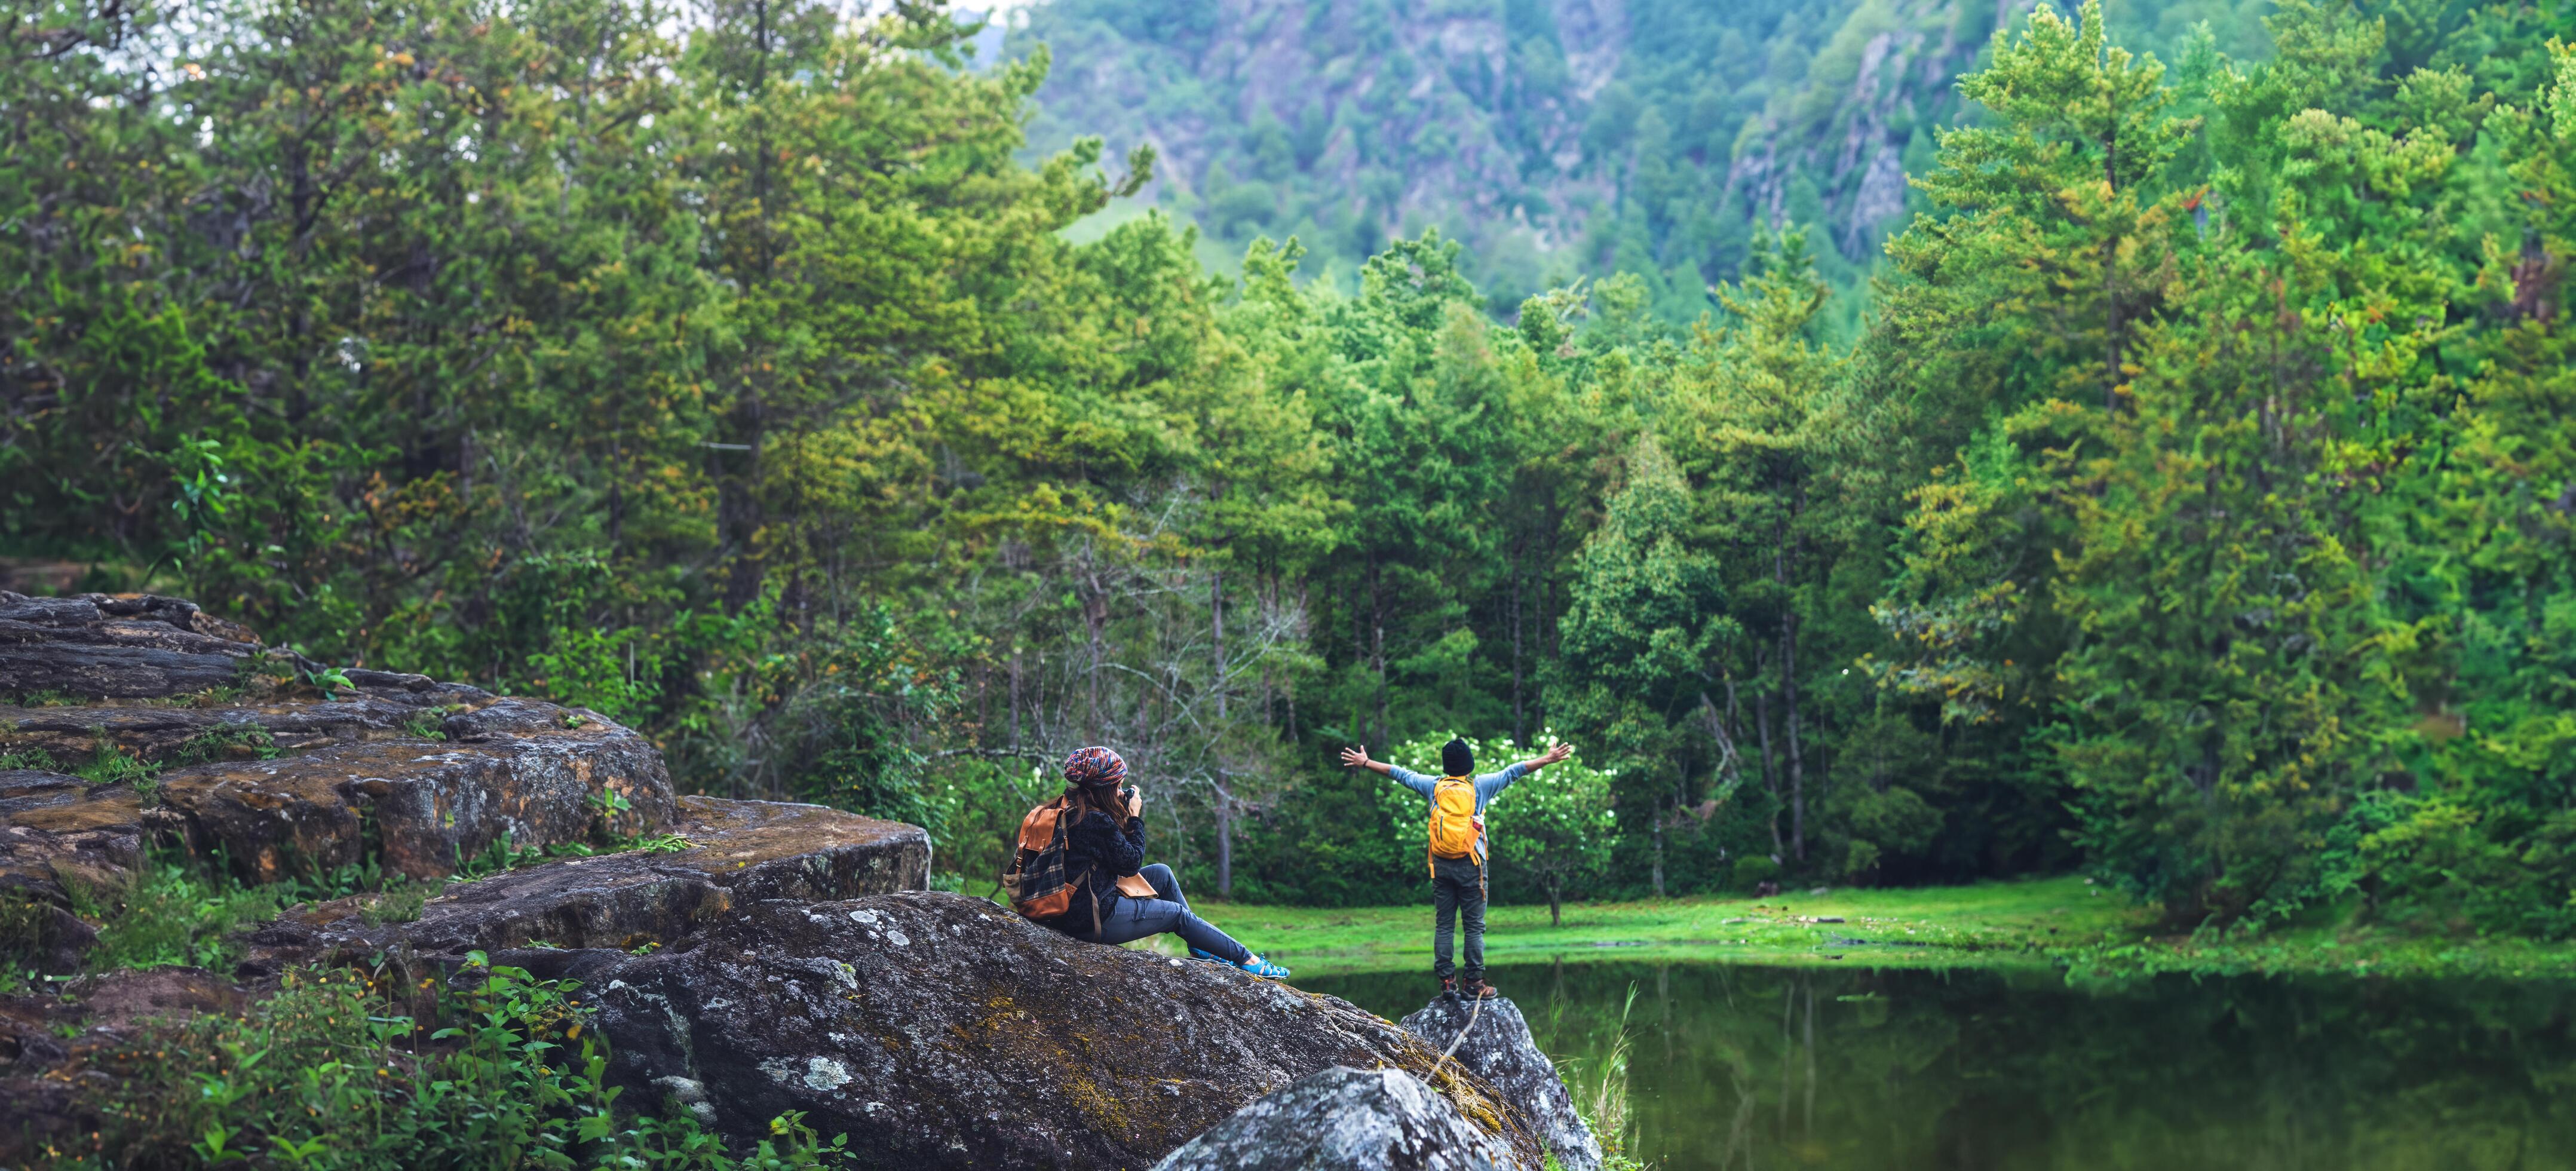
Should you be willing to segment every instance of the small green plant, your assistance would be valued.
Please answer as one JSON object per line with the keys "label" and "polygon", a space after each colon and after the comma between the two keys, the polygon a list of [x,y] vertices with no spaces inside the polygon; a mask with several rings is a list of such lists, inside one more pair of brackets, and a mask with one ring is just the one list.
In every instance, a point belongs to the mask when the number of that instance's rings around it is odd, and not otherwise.
{"label": "small green plant", "polygon": [[463,856],[460,848],[455,872],[446,880],[451,884],[473,881],[505,872],[516,867],[545,859],[548,851],[537,847],[518,849],[506,833],[489,841],[482,851],[470,858]]}
{"label": "small green plant", "polygon": [[613,843],[617,841],[618,822],[621,817],[632,812],[634,808],[632,800],[625,794],[613,788],[603,788],[590,794],[587,800],[594,812],[596,819],[592,828],[592,835],[596,840]]}
{"label": "small green plant", "polygon": [[432,888],[425,884],[402,883],[384,890],[361,910],[361,918],[371,926],[418,921],[426,903]]}
{"label": "small green plant", "polygon": [[0,752],[0,770],[11,770],[22,769],[59,772],[60,768],[50,753],[40,747]]}
{"label": "small green plant", "polygon": [[223,759],[275,759],[281,752],[266,727],[255,724],[227,724],[202,730],[172,750],[162,763],[164,767],[178,767]]}
{"label": "small green plant", "polygon": [[584,726],[588,722],[586,718],[577,713],[567,713],[562,720],[563,726],[569,729],[577,729]]}
{"label": "small green plant", "polygon": [[680,834],[642,835],[627,840],[620,849],[646,853],[674,853],[696,848],[696,844]]}
{"label": "small green plant", "polygon": [[211,708],[228,706],[234,703],[244,694],[246,687],[241,684],[225,684],[211,687],[178,698],[173,702],[177,706],[200,708]]}
{"label": "small green plant", "polygon": [[106,735],[104,728],[94,729],[93,755],[91,760],[74,768],[72,774],[92,783],[138,783],[150,781],[159,770],[157,766],[125,751]]}
{"label": "small green plant", "polygon": [[442,741],[447,739],[443,729],[443,722],[448,710],[444,705],[435,705],[416,711],[406,718],[402,726],[402,734],[415,738]]}
{"label": "small green plant", "polygon": [[297,674],[300,681],[319,690],[326,701],[336,700],[339,692],[355,690],[355,685],[347,676],[342,668],[334,666],[317,670],[299,669]]}

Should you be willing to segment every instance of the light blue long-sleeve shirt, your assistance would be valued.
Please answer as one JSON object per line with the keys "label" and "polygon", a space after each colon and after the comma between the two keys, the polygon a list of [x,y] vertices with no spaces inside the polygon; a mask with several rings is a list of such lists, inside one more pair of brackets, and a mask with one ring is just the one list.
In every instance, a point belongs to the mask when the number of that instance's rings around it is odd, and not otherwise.
{"label": "light blue long-sleeve shirt", "polygon": [[[1514,763],[1501,771],[1476,777],[1473,781],[1475,792],[1475,812],[1481,819],[1490,800],[1530,771],[1522,763]],[[1388,775],[1391,779],[1415,791],[1429,801],[1433,799],[1439,777],[1427,776],[1390,763]]]}

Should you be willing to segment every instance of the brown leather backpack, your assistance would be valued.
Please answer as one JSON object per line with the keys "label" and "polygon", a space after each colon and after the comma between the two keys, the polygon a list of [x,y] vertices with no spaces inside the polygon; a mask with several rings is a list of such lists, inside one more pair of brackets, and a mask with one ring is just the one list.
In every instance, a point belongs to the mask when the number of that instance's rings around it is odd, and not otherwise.
{"label": "brown leather backpack", "polygon": [[[1070,799],[1059,797],[1032,809],[1022,820],[1014,857],[1000,878],[1013,910],[1034,921],[1056,920],[1068,912],[1074,892],[1089,876],[1089,868],[1078,874],[1066,874],[1065,866],[1067,826],[1062,818]],[[1157,897],[1151,885],[1138,876],[1121,876],[1116,883],[1119,893],[1149,899]],[[1093,901],[1094,935],[1099,934],[1099,906]]]}

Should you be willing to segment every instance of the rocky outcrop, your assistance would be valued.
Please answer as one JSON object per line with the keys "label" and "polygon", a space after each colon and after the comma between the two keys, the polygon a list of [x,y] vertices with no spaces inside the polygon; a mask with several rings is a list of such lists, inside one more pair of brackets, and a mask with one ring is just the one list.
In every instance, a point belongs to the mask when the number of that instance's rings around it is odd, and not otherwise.
{"label": "rocky outcrop", "polygon": [[0,590],[0,689],[24,695],[50,693],[93,699],[160,698],[236,684],[253,669],[261,648],[246,628],[204,614],[191,602],[154,596],[81,595],[61,598],[34,598]]}
{"label": "rocky outcrop", "polygon": [[1552,1061],[1538,1048],[1522,1013],[1509,998],[1487,998],[1480,1008],[1459,999],[1443,996],[1403,1019],[1402,1026],[1434,1049],[1452,1053],[1452,1059],[1474,1073],[1519,1109],[1563,1171],[1599,1171],[1603,1161],[1602,1148],[1579,1113]]}
{"label": "rocky outcrop", "polygon": [[221,849],[246,876],[262,881],[361,861],[371,826],[384,869],[418,879],[446,876],[499,840],[523,849],[650,832],[669,820],[675,797],[660,753],[642,736],[603,718],[536,701],[511,699],[447,718],[441,740],[365,740],[267,760],[229,761],[174,770],[159,778],[160,801],[183,817],[190,839],[202,849]]}
{"label": "rocky outcrop", "polygon": [[931,856],[929,836],[920,828],[811,805],[684,796],[673,821],[661,830],[675,850],[638,850],[559,860],[448,888],[424,904],[416,920],[402,923],[373,922],[378,896],[354,896],[290,915],[255,934],[255,965],[271,970],[321,954],[367,955],[401,945],[422,953],[448,954],[521,947],[535,940],[563,949],[611,948],[621,950],[675,944],[720,921],[738,906],[769,899],[822,901],[925,888]]}
{"label": "rocky outcrop", "polygon": [[[778,900],[754,904],[684,948],[639,958],[604,952],[552,957],[586,982],[614,1054],[611,1074],[638,1096],[667,1096],[731,1136],[758,1136],[772,1117],[796,1109],[822,1134],[848,1133],[861,1165],[914,1170],[979,1167],[1133,1168],[1149,1164],[1265,1093],[1332,1066],[1390,1067],[1430,1078],[1438,1055],[1402,1029],[1345,1003],[1203,962],[1080,943],[969,896],[921,892],[821,903]],[[1524,1165],[1538,1166],[1538,1147],[1517,1111],[1452,1064],[1434,1083]]]}
{"label": "rocky outcrop", "polygon": [[1337,1066],[1311,1074],[1250,1104],[1165,1157],[1154,1171],[1377,1171],[1398,1167],[1412,1171],[1483,1171],[1518,1166],[1511,1150],[1465,1120],[1448,1100],[1411,1075],[1398,1069],[1363,1070]]}
{"label": "rocky outcrop", "polygon": [[73,967],[94,933],[71,913],[75,884],[104,889],[122,883],[152,840],[185,845],[263,883],[370,862],[392,875],[425,880],[450,875],[500,842],[521,850],[635,837],[670,824],[677,807],[662,756],[645,738],[595,713],[392,672],[349,669],[316,686],[324,671],[290,652],[265,650],[250,632],[175,598],[95,595],[36,599],[0,591],[0,692],[30,706],[0,706],[0,783],[0,947],[54,973]]}

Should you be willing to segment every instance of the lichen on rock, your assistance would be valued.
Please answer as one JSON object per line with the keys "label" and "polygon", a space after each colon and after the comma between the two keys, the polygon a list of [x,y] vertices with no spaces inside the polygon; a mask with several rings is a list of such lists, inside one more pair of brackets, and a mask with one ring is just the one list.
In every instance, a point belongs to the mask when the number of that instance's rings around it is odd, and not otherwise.
{"label": "lichen on rock", "polygon": [[1283,1089],[1254,1101],[1154,1164],[1154,1171],[1379,1171],[1396,1167],[1412,1171],[1481,1171],[1528,1166],[1512,1149],[1468,1122],[1446,1098],[1403,1070],[1388,1068],[1366,1070],[1337,1066],[1305,1076]]}
{"label": "lichen on rock", "polygon": [[[1438,1055],[1403,1029],[1345,1003],[1209,963],[1076,942],[979,899],[932,891],[823,903],[776,900],[751,905],[683,947],[650,956],[562,957],[590,988],[614,1053],[611,1076],[645,1094],[678,1080],[699,1085],[724,1134],[755,1136],[778,1114],[797,1109],[821,1134],[849,1133],[865,1165],[926,1169],[1007,1166],[1136,1167],[1151,1163],[1264,1093],[1331,1066],[1390,1067],[1428,1076]],[[1539,1148],[1515,1108],[1472,1076],[1450,1071],[1440,1079],[1494,1122],[1493,1141],[1536,1168]]]}
{"label": "lichen on rock", "polygon": [[1481,1006],[1444,995],[1402,1019],[1403,1027],[1475,1074],[1519,1108],[1563,1171],[1600,1171],[1603,1150],[1580,1114],[1553,1062],[1539,1049],[1522,1013],[1508,997],[1485,998]]}

